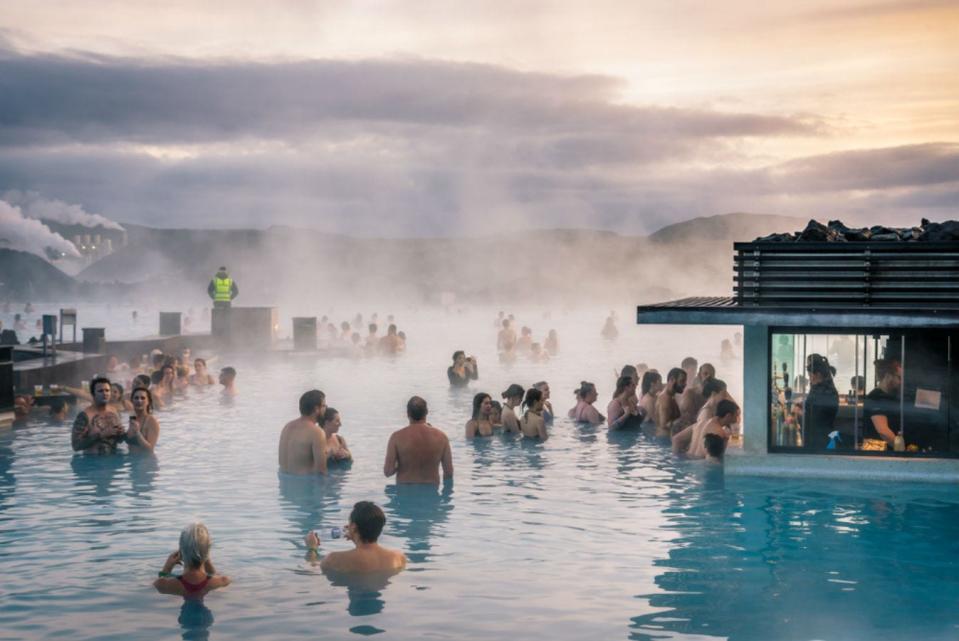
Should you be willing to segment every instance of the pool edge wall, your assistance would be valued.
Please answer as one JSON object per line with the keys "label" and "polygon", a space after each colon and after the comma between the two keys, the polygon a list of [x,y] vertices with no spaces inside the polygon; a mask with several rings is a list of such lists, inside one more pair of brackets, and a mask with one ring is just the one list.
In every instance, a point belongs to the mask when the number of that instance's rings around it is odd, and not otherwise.
{"label": "pool edge wall", "polygon": [[846,480],[859,481],[893,481],[939,483],[959,483],[959,459],[941,459],[925,458],[921,459],[805,454],[772,454],[756,455],[730,452],[724,460],[724,473],[731,476],[753,476],[783,478]]}

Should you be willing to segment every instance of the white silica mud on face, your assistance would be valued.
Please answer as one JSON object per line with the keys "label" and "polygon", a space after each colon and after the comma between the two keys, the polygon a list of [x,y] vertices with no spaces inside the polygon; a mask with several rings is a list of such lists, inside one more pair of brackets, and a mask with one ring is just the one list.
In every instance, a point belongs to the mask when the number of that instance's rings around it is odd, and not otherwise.
{"label": "white silica mud on face", "polygon": [[[381,638],[493,639],[519,635],[526,639],[849,639],[954,638],[959,622],[953,603],[959,580],[948,562],[959,553],[959,503],[951,488],[724,478],[719,468],[683,461],[638,434],[574,425],[564,418],[580,380],[595,382],[604,414],[619,367],[644,362],[664,373],[688,354],[713,363],[735,397],[741,398],[741,360],[720,362],[720,343],[740,328],[641,327],[633,323],[633,310],[620,309],[616,342],[599,337],[608,309],[570,312],[508,309],[542,341],[552,327],[559,332],[560,354],[547,363],[498,364],[494,308],[453,312],[380,309],[381,324],[389,312],[408,337],[407,353],[397,358],[338,359],[314,354],[218,354],[211,371],[230,364],[238,370],[236,399],[224,402],[215,388],[190,395],[159,415],[161,434],[155,457],[73,457],[68,427],[36,422],[0,433],[0,569],[9,580],[0,585],[0,638],[143,639],[172,638],[344,638],[375,633]],[[304,558],[303,534],[343,525],[354,502],[372,499],[388,514],[382,544],[405,550],[410,567],[392,578],[325,577]],[[278,476],[276,447],[281,426],[297,414],[297,398],[311,387],[321,389],[339,413],[355,462],[323,479]],[[429,421],[451,436],[455,482],[442,487],[397,487],[381,473],[389,432],[405,425],[405,403],[415,393],[430,403]],[[466,442],[463,431],[476,391],[498,396],[511,382],[526,386],[548,380],[558,418],[544,444],[500,437]],[[235,583],[194,603],[155,594],[150,585],[185,525],[202,519],[213,536],[212,559]],[[465,390],[450,391],[445,372],[458,348],[477,358],[480,377]],[[131,332],[129,307],[100,312],[109,336]],[[354,317],[357,309],[327,311],[335,323]],[[323,551],[348,549],[350,542],[324,539]],[[892,595],[904,605],[891,612],[887,604]]]}

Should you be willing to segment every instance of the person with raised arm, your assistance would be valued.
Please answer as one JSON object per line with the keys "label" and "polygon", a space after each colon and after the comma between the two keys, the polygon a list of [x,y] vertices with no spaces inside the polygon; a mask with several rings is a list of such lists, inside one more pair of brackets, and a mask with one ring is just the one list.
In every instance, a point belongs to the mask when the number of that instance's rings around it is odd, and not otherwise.
{"label": "person with raised arm", "polygon": [[343,529],[344,537],[355,545],[354,550],[331,552],[319,559],[320,536],[314,531],[308,533],[305,538],[307,549],[307,559],[314,563],[318,558],[321,569],[325,572],[352,574],[367,573],[394,573],[406,568],[407,558],[401,551],[388,549],[377,543],[386,521],[385,514],[380,507],[369,501],[360,501],[355,504],[350,514],[348,523]]}
{"label": "person with raised arm", "polygon": [[[157,591],[163,594],[176,595],[196,599],[200,599],[212,590],[229,585],[232,581],[226,575],[218,575],[210,558],[211,538],[206,526],[198,522],[188,526],[181,532],[178,549],[169,555],[153,585]],[[179,575],[174,575],[173,570],[176,565],[182,565],[184,571]]]}

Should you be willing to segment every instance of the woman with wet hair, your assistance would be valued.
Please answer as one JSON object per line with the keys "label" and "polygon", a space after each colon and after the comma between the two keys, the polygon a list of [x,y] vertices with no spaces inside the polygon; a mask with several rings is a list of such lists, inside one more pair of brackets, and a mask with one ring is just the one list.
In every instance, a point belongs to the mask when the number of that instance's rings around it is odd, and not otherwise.
{"label": "woman with wet hair", "polygon": [[131,452],[137,451],[147,453],[153,453],[161,430],[159,424],[153,413],[153,400],[151,392],[147,388],[136,387],[131,394],[131,403],[133,410],[127,432],[126,439]]}
{"label": "woman with wet hair", "polygon": [[[154,583],[155,587],[159,593],[183,596],[189,598],[201,598],[213,590],[230,584],[229,576],[217,575],[210,557],[212,542],[208,529],[201,523],[197,522],[187,526],[181,533],[178,550],[170,554]],[[176,565],[182,565],[183,571],[179,576],[172,573]]]}
{"label": "woman with wet hair", "polygon": [[577,401],[576,406],[569,410],[568,415],[574,422],[596,425],[602,424],[606,418],[598,412],[593,406],[598,397],[595,385],[591,382],[581,381],[580,387],[574,391]]}
{"label": "woman with wet hair", "polygon": [[120,413],[132,411],[133,407],[130,402],[123,397],[124,389],[122,385],[115,382],[111,382],[111,392],[109,405],[119,414]]}
{"label": "woman with wet hair", "polygon": [[643,412],[639,406],[636,394],[637,380],[632,376],[624,373],[617,381],[616,389],[607,409],[607,423],[611,430],[639,427],[643,419]]}
{"label": "woman with wet hair", "polygon": [[494,427],[491,419],[492,409],[492,400],[490,395],[485,393],[479,393],[474,396],[472,406],[472,417],[466,424],[465,428],[467,440],[476,437],[489,437],[493,435]]}
{"label": "woman with wet hair", "polygon": [[504,431],[508,433],[520,433],[520,425],[519,420],[515,413],[515,408],[521,405],[524,395],[524,390],[522,386],[514,383],[509,386],[501,395],[505,402],[503,406],[501,419]]}
{"label": "woman with wet hair", "polygon": [[544,402],[542,392],[534,387],[527,390],[523,404],[525,411],[520,422],[520,428],[521,432],[525,438],[537,438],[544,442],[548,437],[545,421],[542,414],[543,412]]}
{"label": "woman with wet hair", "polygon": [[340,412],[335,408],[331,407],[327,407],[323,415],[319,417],[318,424],[324,431],[326,437],[327,455],[331,461],[352,461],[352,455],[343,436],[339,434],[342,423]]}

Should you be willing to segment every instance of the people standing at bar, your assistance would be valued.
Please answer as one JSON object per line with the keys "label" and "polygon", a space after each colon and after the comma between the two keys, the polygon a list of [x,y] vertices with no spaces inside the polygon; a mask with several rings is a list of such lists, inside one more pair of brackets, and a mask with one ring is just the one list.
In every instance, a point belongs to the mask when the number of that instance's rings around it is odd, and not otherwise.
{"label": "people standing at bar", "polygon": [[902,369],[899,361],[892,359],[880,359],[875,361],[875,373],[876,387],[865,396],[863,411],[864,422],[863,439],[881,439],[892,449],[895,445],[896,438],[900,433],[901,420],[900,411],[900,389],[902,381]]}

